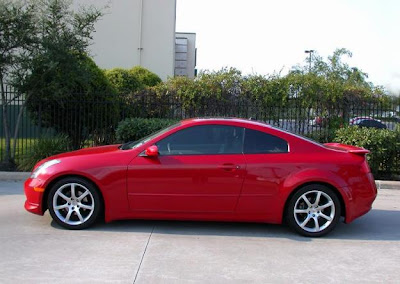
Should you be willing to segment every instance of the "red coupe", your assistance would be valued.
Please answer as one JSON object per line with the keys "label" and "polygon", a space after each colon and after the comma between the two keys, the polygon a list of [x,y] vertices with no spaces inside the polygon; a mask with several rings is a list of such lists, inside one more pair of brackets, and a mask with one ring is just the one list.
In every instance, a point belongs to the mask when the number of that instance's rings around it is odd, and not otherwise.
{"label": "red coupe", "polygon": [[81,229],[89,227],[103,214],[106,222],[119,219],[209,220],[278,223],[287,222],[290,227],[302,235],[314,237],[325,235],[335,227],[341,217],[348,223],[369,211],[377,194],[375,183],[366,160],[367,149],[335,143],[320,144],[262,123],[241,119],[219,119],[188,119],[141,140],[124,144],[90,148],[53,156],[39,162],[35,167],[30,178],[25,182],[26,210],[42,216],[48,208],[53,219],[63,227],[70,229]]}

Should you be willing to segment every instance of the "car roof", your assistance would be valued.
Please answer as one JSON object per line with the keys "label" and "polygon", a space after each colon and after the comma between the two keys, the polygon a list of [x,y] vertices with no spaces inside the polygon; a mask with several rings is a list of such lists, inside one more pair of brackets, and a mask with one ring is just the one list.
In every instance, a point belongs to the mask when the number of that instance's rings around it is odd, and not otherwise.
{"label": "car roof", "polygon": [[261,121],[247,119],[230,117],[206,117],[202,118],[192,118],[181,121],[181,124],[189,124],[199,122],[207,122],[211,123],[216,122],[228,122],[226,121],[237,123],[242,123],[246,124],[272,128],[272,126],[271,125]]}

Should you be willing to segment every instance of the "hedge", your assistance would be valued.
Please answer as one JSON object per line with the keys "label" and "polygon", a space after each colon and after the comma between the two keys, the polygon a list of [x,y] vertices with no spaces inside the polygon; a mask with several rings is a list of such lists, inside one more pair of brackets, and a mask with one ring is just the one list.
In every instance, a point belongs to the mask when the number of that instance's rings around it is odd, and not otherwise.
{"label": "hedge", "polygon": [[157,131],[167,127],[177,122],[177,120],[170,119],[148,118],[128,118],[120,122],[116,130],[116,137],[119,142],[136,141]]}

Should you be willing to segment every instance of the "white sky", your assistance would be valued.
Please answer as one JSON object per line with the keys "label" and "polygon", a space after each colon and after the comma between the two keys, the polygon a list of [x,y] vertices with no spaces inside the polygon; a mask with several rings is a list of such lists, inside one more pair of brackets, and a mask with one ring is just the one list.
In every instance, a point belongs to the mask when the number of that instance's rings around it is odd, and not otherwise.
{"label": "white sky", "polygon": [[356,67],[369,74],[369,80],[376,85],[382,85],[396,94],[400,94],[400,0],[177,0],[177,10],[176,31],[181,32],[195,32],[197,36],[197,69],[217,70],[224,66],[235,67],[245,73],[269,74],[283,69],[283,73],[296,64],[302,64],[307,55],[303,50],[314,49],[323,57],[331,55],[336,48],[347,48],[353,53],[353,57],[345,62]]}

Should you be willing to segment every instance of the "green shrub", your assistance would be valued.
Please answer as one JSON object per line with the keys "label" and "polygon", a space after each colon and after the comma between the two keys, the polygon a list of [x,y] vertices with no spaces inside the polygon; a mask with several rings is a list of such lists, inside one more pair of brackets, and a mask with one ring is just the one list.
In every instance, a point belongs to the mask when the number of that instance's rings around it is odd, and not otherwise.
{"label": "green shrub", "polygon": [[400,169],[400,130],[399,126],[395,131],[385,129],[365,128],[353,127],[340,128],[336,133],[335,142],[353,145],[368,149],[371,153],[367,155],[370,167],[375,176],[380,176],[380,173],[389,173],[394,174],[399,173]]}
{"label": "green shrub", "polygon": [[116,132],[116,136],[117,140],[121,142],[134,141],[138,140],[157,131],[167,127],[177,122],[177,120],[168,119],[148,118],[150,119],[144,118],[129,118],[120,122],[117,128]]}
{"label": "green shrub", "polygon": [[317,130],[314,131],[309,133],[303,135],[305,136],[320,143],[328,143],[333,141],[335,137],[335,129],[322,129],[321,131]]}
{"label": "green shrub", "polygon": [[18,169],[22,171],[31,171],[36,163],[41,160],[50,156],[66,152],[71,150],[70,145],[70,139],[65,135],[60,134],[54,137],[44,137],[36,141],[31,148],[29,153],[24,155],[21,160],[18,164]]}
{"label": "green shrub", "polygon": [[126,95],[135,93],[149,87],[155,86],[161,82],[161,79],[155,74],[144,68],[140,66],[136,66],[131,69],[115,68],[103,71],[105,75],[116,90],[120,94]]}
{"label": "green shrub", "polygon": [[138,79],[142,86],[146,86],[150,87],[155,86],[160,83],[162,82],[162,81],[159,76],[152,72],[140,66],[136,66],[129,70],[129,73]]}
{"label": "green shrub", "polygon": [[142,84],[138,78],[138,77],[131,73],[129,70],[120,68],[112,68],[114,69],[106,70],[104,72],[105,76],[107,77],[110,82],[120,95],[121,94],[127,94],[135,92],[143,88]]}

